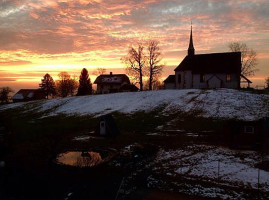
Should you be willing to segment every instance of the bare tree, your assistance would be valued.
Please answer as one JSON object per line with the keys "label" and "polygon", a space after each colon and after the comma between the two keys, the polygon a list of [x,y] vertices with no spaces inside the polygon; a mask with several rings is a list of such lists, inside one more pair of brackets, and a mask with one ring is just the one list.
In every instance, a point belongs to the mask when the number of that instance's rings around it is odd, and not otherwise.
{"label": "bare tree", "polygon": [[92,73],[97,76],[102,75],[106,73],[106,69],[104,68],[98,68]]}
{"label": "bare tree", "polygon": [[136,80],[137,80],[140,86],[140,91],[143,91],[143,75],[144,77],[143,70],[144,69],[146,62],[144,52],[144,46],[140,43],[139,42],[137,49],[133,47],[130,47],[128,52],[127,56],[123,57],[122,60],[125,64],[126,66],[126,70],[127,74],[131,76]]}
{"label": "bare tree", "polygon": [[158,80],[154,82],[152,88],[153,86],[153,90],[163,90],[164,88],[164,83],[162,81]]}
{"label": "bare tree", "polygon": [[161,65],[160,63],[162,59],[161,56],[161,52],[159,46],[159,42],[154,40],[152,40],[148,42],[147,49],[147,54],[148,52],[147,58],[148,66],[149,84],[149,90],[152,90],[154,82],[157,81],[159,76],[161,75],[164,65]]}
{"label": "bare tree", "polygon": [[241,52],[241,57],[242,69],[241,73],[245,76],[254,76],[254,75],[257,70],[256,68],[258,64],[257,58],[257,54],[254,50],[250,48],[244,43],[236,42],[232,42],[234,43],[230,43],[228,47],[229,47],[230,51],[235,52]]}
{"label": "bare tree", "polygon": [[68,87],[69,85],[69,95],[73,96],[76,95],[79,85],[79,80],[78,76],[74,75],[73,76],[70,80],[69,83]]}
{"label": "bare tree", "polygon": [[265,84],[267,89],[269,89],[269,78],[268,76],[265,80]]}
{"label": "bare tree", "polygon": [[[152,90],[159,90],[164,89],[164,85],[162,81],[159,80],[159,78],[155,79],[153,79],[152,86]],[[147,79],[144,83],[145,86],[144,89],[149,90],[149,79]]]}
{"label": "bare tree", "polygon": [[0,102],[3,103],[8,103],[9,101],[9,93],[13,92],[13,90],[9,87],[4,87],[0,88]]}
{"label": "bare tree", "polygon": [[66,72],[62,72],[57,76],[59,76],[59,80],[56,81],[56,89],[59,96],[64,97],[70,96],[74,96],[75,93],[77,88],[78,88],[78,84],[77,77],[74,76],[73,78]]}

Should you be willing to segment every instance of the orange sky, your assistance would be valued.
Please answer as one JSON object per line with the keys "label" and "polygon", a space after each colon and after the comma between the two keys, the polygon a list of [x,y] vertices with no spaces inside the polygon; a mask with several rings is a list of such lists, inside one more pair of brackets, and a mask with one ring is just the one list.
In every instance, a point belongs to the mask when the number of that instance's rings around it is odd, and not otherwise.
{"label": "orange sky", "polygon": [[28,0],[2,0],[0,6],[0,86],[9,86],[17,90],[21,88],[36,88],[43,75],[48,72],[56,79],[59,72],[64,71],[78,75],[83,67],[87,68],[91,74],[97,67],[107,68],[107,72],[124,73],[124,67],[120,60],[127,52],[129,46],[142,39],[154,39],[159,40],[163,55],[163,60],[166,65],[163,76],[173,73],[174,68],[179,64],[186,54],[188,43],[191,19],[193,21],[194,31],[194,44],[197,54],[229,51],[227,45],[234,41],[240,41],[257,51],[259,60],[258,71],[255,77],[250,78],[254,82],[253,86],[264,85],[264,79],[269,76],[269,0],[138,0],[127,1],[123,0]]}

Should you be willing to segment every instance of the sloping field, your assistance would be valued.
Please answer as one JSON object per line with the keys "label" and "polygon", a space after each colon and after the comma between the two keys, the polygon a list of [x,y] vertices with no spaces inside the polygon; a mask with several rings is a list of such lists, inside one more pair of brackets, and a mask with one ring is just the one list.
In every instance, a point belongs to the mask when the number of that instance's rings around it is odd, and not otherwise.
{"label": "sloping field", "polygon": [[46,116],[56,115],[62,113],[69,115],[77,114],[80,115],[91,115],[98,116],[116,111],[123,113],[130,114],[139,111],[151,111],[161,106],[164,107],[163,114],[166,114],[178,112],[194,112],[198,111],[199,115],[205,117],[223,118],[228,119],[233,118],[243,120],[254,120],[269,116],[269,95],[255,94],[242,91],[227,89],[220,89],[216,90],[169,90],[149,91],[130,93],[124,93],[110,94],[75,97],[62,98],[24,103],[11,104],[0,107],[0,110],[22,107],[26,107],[30,110],[36,110],[39,112],[44,112]]}

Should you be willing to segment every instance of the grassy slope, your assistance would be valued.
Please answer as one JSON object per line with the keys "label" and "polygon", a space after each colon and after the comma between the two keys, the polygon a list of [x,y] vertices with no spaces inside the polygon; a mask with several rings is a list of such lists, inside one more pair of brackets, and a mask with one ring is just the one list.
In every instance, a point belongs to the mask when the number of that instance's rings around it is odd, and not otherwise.
{"label": "grassy slope", "polygon": [[[40,106],[55,101],[39,101],[26,103],[10,109],[0,110],[1,123],[0,125],[5,127],[6,133],[8,133],[7,140],[13,156],[23,157],[28,158],[29,152],[35,152],[34,156],[38,159],[42,158],[45,162],[53,155],[66,149],[75,148],[83,148],[83,144],[78,144],[72,141],[72,137],[88,133],[94,130],[98,122],[98,118],[95,118],[94,115],[71,115],[59,114],[48,117],[44,117],[52,113],[68,100],[68,98],[57,100],[56,104],[49,109],[40,111]],[[111,110],[112,113],[122,134],[117,140],[108,140],[91,144],[95,146],[101,145],[105,146],[110,145],[117,148],[120,148],[133,142],[142,141],[148,142],[149,138],[142,133],[158,131],[157,127],[163,130],[183,130],[192,132],[211,131],[219,132],[223,131],[223,126],[227,120],[220,118],[207,118],[201,117],[204,111],[200,110],[201,106],[193,105],[198,109],[192,109],[188,112],[184,112],[180,110],[176,110],[176,112],[167,112],[167,104],[163,103],[149,111],[138,111],[130,114],[126,114]],[[219,92],[217,91],[204,91],[195,90],[193,91],[187,91],[179,92],[179,95],[185,95],[187,102],[199,104],[200,101],[196,102],[199,95],[203,95],[208,92]],[[124,95],[130,95],[127,93],[125,94],[114,94],[110,96],[103,95],[94,97],[74,97],[71,102],[80,102],[80,98],[87,106],[87,99],[98,98],[104,99],[105,102],[98,102],[101,104],[107,102],[107,97],[111,98]],[[142,97],[148,98],[152,95],[157,97],[155,92],[147,93],[141,93]],[[228,93],[239,93],[239,98],[245,93],[238,91],[228,90]],[[170,91],[168,99],[174,98]],[[135,93],[131,94],[140,97],[140,93]],[[220,94],[225,93],[225,90],[219,90]],[[261,104],[266,104],[269,102],[261,102]],[[173,146],[173,140],[169,146]],[[24,148],[24,151],[19,150]],[[85,146],[90,145],[86,143]]]}
{"label": "grassy slope", "polygon": [[[4,126],[7,134],[6,139],[6,150],[7,154],[3,155],[8,164],[12,168],[27,171],[31,174],[36,172],[38,174],[45,174],[50,162],[58,153],[69,150],[98,148],[109,147],[120,149],[130,144],[137,143],[146,145],[150,144],[167,149],[179,148],[190,142],[186,137],[165,137],[149,137],[145,134],[155,132],[157,127],[161,127],[164,130],[185,130],[190,132],[211,131],[221,132],[225,120],[199,117],[201,111],[197,110],[186,113],[178,111],[170,114],[163,112],[165,105],[160,106],[148,112],[141,111],[130,114],[125,114],[117,112],[112,113],[122,134],[116,139],[112,138],[96,140],[91,140],[84,142],[72,141],[73,137],[87,134],[95,129],[98,119],[90,115],[65,115],[61,114],[44,118],[43,116],[48,114],[55,109],[38,112],[41,102],[28,103],[16,108],[0,111],[1,126]],[[42,177],[41,180],[46,180],[46,177]],[[34,178],[33,181],[39,181]],[[10,184],[13,188],[13,183]]]}

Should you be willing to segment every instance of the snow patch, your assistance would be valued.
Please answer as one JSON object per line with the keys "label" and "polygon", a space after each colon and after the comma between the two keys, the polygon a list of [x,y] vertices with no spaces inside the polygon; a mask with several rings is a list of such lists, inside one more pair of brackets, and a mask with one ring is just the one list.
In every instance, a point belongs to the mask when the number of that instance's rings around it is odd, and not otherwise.
{"label": "snow patch", "polygon": [[[190,89],[188,90],[170,90],[148,91],[97,95],[84,96],[82,97],[72,97],[43,101],[40,108],[40,111],[48,111],[50,116],[62,113],[68,115],[72,115],[76,114],[81,115],[93,115],[97,117],[106,114],[117,111],[122,113],[129,114],[139,111],[149,112],[161,106],[164,108],[162,115],[167,115],[178,112],[199,113],[199,115],[204,117],[225,118],[236,118],[242,120],[256,120],[269,116],[269,109],[264,109],[269,107],[269,95],[254,94],[242,91],[229,89],[207,90]],[[17,104],[12,106],[1,106],[0,110],[3,110],[23,105],[21,104]],[[157,127],[159,130],[161,127]]]}
{"label": "snow patch", "polygon": [[204,180],[212,180],[216,181],[220,179],[220,183],[225,183],[230,185],[250,187],[256,189],[258,188],[258,178],[259,180],[259,188],[264,191],[269,191],[269,172],[256,168],[255,165],[261,161],[261,157],[256,152],[246,151],[238,151],[210,146],[198,145],[194,145],[181,149],[168,151],[162,150],[159,151],[156,159],[156,163],[162,165],[154,170],[162,172],[181,175],[185,177],[198,177]]}

